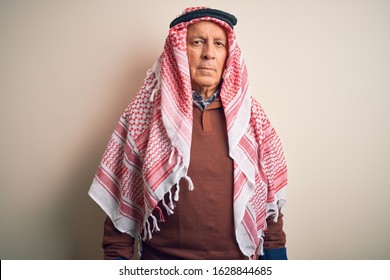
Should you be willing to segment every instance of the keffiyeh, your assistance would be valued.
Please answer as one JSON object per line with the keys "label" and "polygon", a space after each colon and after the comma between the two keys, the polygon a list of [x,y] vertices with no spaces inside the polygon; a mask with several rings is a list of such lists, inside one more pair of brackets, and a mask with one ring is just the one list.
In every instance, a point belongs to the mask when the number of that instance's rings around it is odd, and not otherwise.
{"label": "keffiyeh", "polygon": [[[196,188],[187,174],[189,165],[192,130],[192,115],[193,109],[192,92],[186,48],[187,26],[202,20],[209,20],[217,23],[226,29],[229,45],[228,56],[222,84],[220,88],[220,97],[225,114],[229,148],[229,154],[234,163],[234,198],[233,196],[235,233],[240,250],[249,258],[253,258],[262,253],[263,239],[267,227],[266,218],[271,215],[276,221],[280,209],[284,201],[284,190],[287,183],[287,168],[280,140],[259,103],[251,97],[246,66],[236,41],[232,27],[224,21],[210,16],[204,16],[176,24],[170,29],[162,54],[147,74],[144,83],[134,99],[124,111],[107,146],[88,194],[103,208],[120,232],[125,232],[136,238],[151,238],[154,231],[159,230],[158,223],[165,217],[155,217],[152,213],[159,201],[163,202],[167,212],[174,215],[174,201],[180,201],[178,183],[183,178],[188,180],[190,189]],[[169,192],[170,201],[166,202],[162,197]],[[183,14],[199,9],[189,7]]]}

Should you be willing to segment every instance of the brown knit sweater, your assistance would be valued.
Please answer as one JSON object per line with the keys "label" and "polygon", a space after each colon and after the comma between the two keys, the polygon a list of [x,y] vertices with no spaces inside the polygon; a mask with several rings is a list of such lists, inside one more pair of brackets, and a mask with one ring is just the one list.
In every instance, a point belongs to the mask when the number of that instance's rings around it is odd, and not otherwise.
{"label": "brown knit sweater", "polygon": [[[195,189],[189,192],[186,180],[179,183],[180,188],[179,199],[174,210],[174,214],[169,216],[164,212],[167,221],[158,223],[161,231],[153,233],[153,238],[143,242],[142,259],[248,259],[241,252],[236,241],[233,216],[233,162],[229,155],[227,133],[224,111],[218,98],[203,111],[194,105],[193,118],[193,127],[190,164],[188,175],[192,179]],[[129,235],[118,231],[108,217],[104,226],[103,246],[105,259],[132,258],[134,249],[134,239]],[[267,220],[268,229],[265,238],[264,249],[285,248],[286,237],[283,231],[283,215],[280,215],[278,221]],[[163,210],[163,206],[159,205]]]}

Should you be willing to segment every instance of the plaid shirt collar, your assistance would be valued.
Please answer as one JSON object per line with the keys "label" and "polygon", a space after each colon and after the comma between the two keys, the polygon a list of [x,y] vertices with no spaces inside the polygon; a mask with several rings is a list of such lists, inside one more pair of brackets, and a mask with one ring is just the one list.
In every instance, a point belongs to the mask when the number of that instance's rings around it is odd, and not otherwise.
{"label": "plaid shirt collar", "polygon": [[199,93],[195,91],[193,91],[193,103],[203,111],[207,108],[206,107],[210,105],[219,95],[219,88],[215,93],[208,98],[207,99],[203,99],[202,95]]}

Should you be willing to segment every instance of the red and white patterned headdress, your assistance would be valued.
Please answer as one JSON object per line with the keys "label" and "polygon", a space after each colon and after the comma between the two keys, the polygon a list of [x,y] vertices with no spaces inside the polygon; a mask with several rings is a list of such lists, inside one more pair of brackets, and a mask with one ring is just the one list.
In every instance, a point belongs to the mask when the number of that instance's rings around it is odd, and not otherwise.
{"label": "red and white patterned headdress", "polygon": [[[263,241],[262,237],[266,230],[266,217],[272,215],[276,221],[281,206],[284,201],[284,190],[287,183],[287,168],[280,141],[259,103],[251,97],[246,66],[232,28],[228,22],[215,17],[203,15],[186,21],[181,21],[173,25],[169,32],[162,54],[149,71],[143,85],[133,100],[123,113],[109,142],[89,192],[90,196],[101,206],[119,230],[137,238],[143,234],[150,238],[154,229],[158,229],[158,223],[152,212],[167,193],[183,178],[188,180],[190,189],[195,187],[187,175],[190,159],[190,152],[192,133],[192,92],[186,46],[187,26],[202,20],[209,20],[217,23],[226,29],[229,43],[229,50],[220,93],[220,97],[226,118],[229,147],[229,154],[234,163],[234,218],[237,241],[242,253],[252,259],[262,252]],[[166,207],[169,213],[174,213],[174,203],[168,203]],[[187,8],[182,14],[205,8]],[[149,216],[154,220],[153,226],[148,222]],[[172,200],[179,200],[174,193]]]}

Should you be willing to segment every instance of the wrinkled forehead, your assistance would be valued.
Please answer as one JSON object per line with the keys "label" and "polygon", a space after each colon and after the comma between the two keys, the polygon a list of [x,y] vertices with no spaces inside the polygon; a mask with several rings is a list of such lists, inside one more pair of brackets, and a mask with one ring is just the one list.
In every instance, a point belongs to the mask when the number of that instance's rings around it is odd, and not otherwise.
{"label": "wrinkled forehead", "polygon": [[227,41],[227,33],[225,28],[216,23],[212,21],[210,21],[202,20],[195,23],[193,23],[187,26],[187,40],[191,37],[201,37],[210,36],[216,39],[222,39]]}

